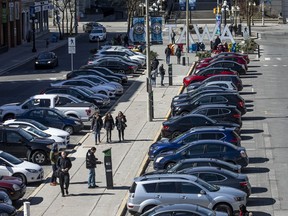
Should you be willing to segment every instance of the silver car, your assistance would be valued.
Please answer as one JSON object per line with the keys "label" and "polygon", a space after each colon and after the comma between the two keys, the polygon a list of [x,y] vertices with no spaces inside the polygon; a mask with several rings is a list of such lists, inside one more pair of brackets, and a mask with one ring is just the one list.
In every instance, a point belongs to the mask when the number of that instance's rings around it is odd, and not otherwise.
{"label": "silver car", "polygon": [[142,176],[134,179],[134,183],[130,189],[130,193],[127,205],[128,211],[132,214],[141,214],[160,204],[194,204],[203,206],[213,210],[224,212],[231,216],[232,216],[234,212],[238,211],[241,204],[246,205],[246,193],[242,191],[230,187],[218,186],[212,185],[194,176],[181,174],[165,174],[159,175],[155,174],[155,175]]}

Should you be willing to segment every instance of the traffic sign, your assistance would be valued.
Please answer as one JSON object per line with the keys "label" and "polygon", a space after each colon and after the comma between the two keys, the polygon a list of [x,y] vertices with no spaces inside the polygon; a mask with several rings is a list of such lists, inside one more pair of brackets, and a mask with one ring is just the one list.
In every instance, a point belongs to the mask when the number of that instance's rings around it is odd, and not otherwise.
{"label": "traffic sign", "polygon": [[68,40],[68,46],[71,47],[75,47],[76,46],[76,42],[75,37],[69,37]]}
{"label": "traffic sign", "polygon": [[76,47],[74,46],[68,46],[68,54],[75,54],[76,52]]}

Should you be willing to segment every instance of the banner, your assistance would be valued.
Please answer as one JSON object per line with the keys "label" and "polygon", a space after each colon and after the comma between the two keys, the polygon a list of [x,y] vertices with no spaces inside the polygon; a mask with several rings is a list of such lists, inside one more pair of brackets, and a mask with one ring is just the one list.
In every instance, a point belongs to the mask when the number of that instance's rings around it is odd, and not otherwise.
{"label": "banner", "polygon": [[163,44],[162,26],[162,17],[151,17],[151,43],[156,44]]}
{"label": "banner", "polygon": [[135,44],[141,44],[145,43],[145,32],[144,17],[133,17],[133,23],[131,31],[133,34],[133,38],[130,37],[134,43]]}
{"label": "banner", "polygon": [[216,31],[216,35],[221,35],[221,15],[216,15],[216,26],[217,30]]}
{"label": "banner", "polygon": [[[186,0],[179,0],[179,10],[182,11],[186,11]],[[189,5],[189,11],[195,10],[196,2],[196,0],[189,0],[188,7]]]}

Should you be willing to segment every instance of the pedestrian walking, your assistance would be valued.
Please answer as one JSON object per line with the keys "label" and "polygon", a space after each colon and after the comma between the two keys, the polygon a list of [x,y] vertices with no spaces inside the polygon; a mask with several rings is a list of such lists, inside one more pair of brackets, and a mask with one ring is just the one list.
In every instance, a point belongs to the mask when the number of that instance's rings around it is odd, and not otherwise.
{"label": "pedestrian walking", "polygon": [[106,131],[107,143],[112,142],[111,137],[112,131],[114,128],[115,127],[114,120],[110,112],[109,112],[105,115],[104,122],[104,128]]}
{"label": "pedestrian walking", "polygon": [[120,111],[119,110],[118,116],[116,118],[116,125],[118,132],[119,142],[124,141],[124,131],[127,126],[126,121],[127,123],[126,116]]}
{"label": "pedestrian walking", "polygon": [[58,146],[57,144],[53,144],[52,149],[51,149],[49,157],[51,162],[52,168],[52,175],[50,185],[52,186],[56,186],[57,184],[56,169],[57,171],[57,163],[59,156]]}
{"label": "pedestrian walking", "polygon": [[176,50],[175,54],[177,58],[177,64],[180,64],[182,50],[181,49],[179,45]]}
{"label": "pedestrian walking", "polygon": [[172,44],[175,44],[175,38],[176,34],[172,28],[171,37]]}
{"label": "pedestrian walking", "polygon": [[[64,190],[64,188],[67,196],[69,193],[68,188],[69,190],[70,179],[69,170],[71,169],[72,165],[71,160],[67,157],[67,153],[64,151],[61,152],[61,157],[58,158],[57,165],[57,169],[60,171],[59,180],[62,196],[63,197],[65,197]],[[65,184],[65,188],[64,186]]]}
{"label": "pedestrian walking", "polygon": [[91,127],[92,132],[95,134],[95,145],[99,144],[98,143],[98,142],[101,143],[100,137],[100,133],[103,126],[103,122],[102,118],[99,113],[100,112],[96,112],[93,116],[92,118]]}
{"label": "pedestrian walking", "polygon": [[124,43],[124,46],[127,47],[129,46],[129,39],[128,34],[126,34],[123,39]]}
{"label": "pedestrian walking", "polygon": [[171,50],[169,46],[168,44],[165,50],[166,60],[166,64],[170,64],[170,62]]}
{"label": "pedestrian walking", "polygon": [[89,171],[88,178],[88,188],[94,188],[99,187],[96,184],[95,175],[96,177],[95,169],[97,164],[102,164],[102,162],[97,160],[99,159],[95,157],[96,149],[97,148],[93,147],[87,151],[86,156],[86,167]]}
{"label": "pedestrian walking", "polygon": [[161,64],[161,67],[160,65],[159,70],[161,78],[161,86],[164,86],[163,80],[164,81],[165,70],[163,64]]}

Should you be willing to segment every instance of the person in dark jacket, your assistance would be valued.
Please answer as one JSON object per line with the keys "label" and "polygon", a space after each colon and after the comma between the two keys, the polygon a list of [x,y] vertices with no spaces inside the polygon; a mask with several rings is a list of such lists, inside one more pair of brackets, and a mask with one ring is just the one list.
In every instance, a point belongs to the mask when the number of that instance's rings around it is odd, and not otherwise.
{"label": "person in dark jacket", "polygon": [[91,129],[95,135],[95,143],[96,145],[101,142],[100,137],[100,132],[103,126],[103,122],[102,118],[98,112],[96,112],[92,118],[91,127]]}
{"label": "person in dark jacket", "polygon": [[215,51],[220,43],[221,45],[221,38],[220,40],[219,36],[217,36],[214,43],[214,49]]}
{"label": "person in dark jacket", "polygon": [[50,185],[52,186],[56,186],[57,184],[56,178],[57,180],[55,173],[57,169],[57,163],[59,156],[58,146],[57,144],[53,144],[52,149],[51,149],[49,157],[51,162],[52,168],[52,175]]}
{"label": "person in dark jacket", "polygon": [[239,216],[249,216],[249,212],[247,210],[245,205],[241,204],[239,207]]}
{"label": "person in dark jacket", "polygon": [[110,112],[109,112],[105,115],[104,122],[104,127],[106,131],[107,143],[112,142],[111,137],[112,130],[114,129],[115,123],[114,125],[114,120]]}
{"label": "person in dark jacket", "polygon": [[94,188],[99,187],[96,185],[95,174],[96,176],[95,172],[96,164],[101,164],[102,162],[97,160],[99,159],[95,157],[96,149],[97,148],[93,147],[87,151],[86,156],[86,167],[89,171],[88,178],[88,188]]}
{"label": "person in dark jacket", "polygon": [[165,50],[166,62],[166,64],[170,64],[170,62],[171,50],[169,46],[168,44]]}
{"label": "person in dark jacket", "polygon": [[159,71],[161,78],[161,86],[164,86],[164,82],[163,84],[164,80],[165,70],[163,64],[161,64],[160,68],[159,66]]}
{"label": "person in dark jacket", "polygon": [[60,186],[62,195],[62,197],[65,197],[64,190],[64,184],[65,186],[65,191],[67,196],[69,193],[68,188],[69,190],[70,179],[69,170],[71,169],[72,165],[71,160],[67,157],[67,153],[64,151],[61,152],[61,157],[58,158],[57,165],[58,169],[60,169],[61,173],[59,177]]}
{"label": "person in dark jacket", "polygon": [[175,54],[177,57],[177,64],[180,64],[182,50],[181,49],[179,45],[176,50]]}
{"label": "person in dark jacket", "polygon": [[127,122],[126,117],[121,111],[119,111],[118,116],[116,118],[116,125],[118,132],[119,142],[121,142],[121,140],[124,141],[124,131],[127,126],[126,123]]}

